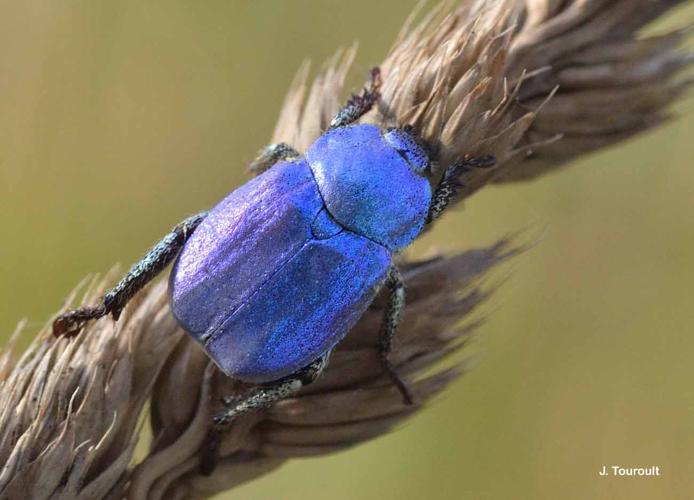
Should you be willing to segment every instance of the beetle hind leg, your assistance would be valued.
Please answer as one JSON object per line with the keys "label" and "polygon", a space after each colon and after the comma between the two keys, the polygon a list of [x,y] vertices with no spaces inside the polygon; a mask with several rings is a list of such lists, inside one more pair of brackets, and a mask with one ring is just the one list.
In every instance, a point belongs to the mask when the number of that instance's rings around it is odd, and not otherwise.
{"label": "beetle hind leg", "polygon": [[55,335],[62,335],[66,337],[72,337],[78,334],[88,321],[101,318],[109,312],[104,305],[98,305],[96,306],[91,306],[75,309],[62,314],[54,320],[53,327],[53,331]]}
{"label": "beetle hind leg", "polygon": [[119,317],[121,312],[130,299],[150,281],[156,277],[176,256],[195,229],[208,214],[204,212],[190,217],[179,223],[163,238],[137,263],[133,266],[125,277],[103,297],[101,304],[89,307],[84,307],[66,312],[57,317],[53,323],[53,335],[58,336],[64,336],[69,337],[77,335],[87,322],[111,314],[116,321]]}
{"label": "beetle hind leg", "polygon": [[329,352],[297,372],[275,382],[261,385],[249,395],[243,399],[231,398],[222,398],[226,408],[213,416],[213,425],[209,433],[201,458],[200,470],[203,475],[208,475],[212,473],[216,465],[218,458],[219,449],[223,435],[236,418],[250,411],[267,408],[279,401],[295,394],[303,387],[312,383],[318,378],[328,364]]}
{"label": "beetle hind leg", "polygon": [[405,404],[410,405],[414,403],[414,398],[412,393],[406,382],[398,374],[390,358],[392,347],[393,339],[395,335],[402,311],[405,305],[405,288],[399,271],[396,266],[392,266],[389,271],[388,277],[386,283],[389,290],[389,295],[379,335],[379,355],[383,369],[401,393]]}

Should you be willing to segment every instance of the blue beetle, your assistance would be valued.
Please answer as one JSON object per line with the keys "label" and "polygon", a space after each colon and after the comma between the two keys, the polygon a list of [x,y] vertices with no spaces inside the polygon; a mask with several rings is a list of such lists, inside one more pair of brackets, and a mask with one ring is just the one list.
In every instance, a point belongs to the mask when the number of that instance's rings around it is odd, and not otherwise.
{"label": "blue beetle", "polygon": [[246,399],[225,401],[226,409],[213,418],[218,429],[227,425],[239,414],[274,403],[316,379],[325,366],[331,349],[347,334],[384,285],[390,290],[380,334],[379,349],[384,369],[402,393],[405,402],[412,403],[412,395],[389,361],[392,341],[405,300],[404,287],[392,255],[407,246],[448,206],[460,175],[471,167],[493,166],[493,156],[468,158],[447,168],[433,191],[430,182],[430,155],[410,127],[383,130],[373,125],[354,123],[378,101],[379,74],[373,70],[369,87],[349,101],[303,156],[284,143],[268,146],[251,166],[259,175],[226,197],[210,211],[185,219],[145,255],[97,306],[80,308],[63,314],[54,321],[55,335],[75,335],[87,321],[111,314],[116,321],[129,299],[176,258],[168,283],[172,310],[180,325],[196,339],[225,374],[258,386]]}

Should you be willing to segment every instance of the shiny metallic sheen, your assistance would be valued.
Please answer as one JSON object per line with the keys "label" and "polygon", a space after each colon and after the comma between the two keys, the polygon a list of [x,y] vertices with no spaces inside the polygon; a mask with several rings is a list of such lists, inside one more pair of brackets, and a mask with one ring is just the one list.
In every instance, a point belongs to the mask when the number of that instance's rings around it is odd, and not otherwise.
{"label": "shiny metallic sheen", "polygon": [[356,125],[328,131],[315,141],[306,154],[306,158],[314,174],[321,194],[329,211],[338,222],[356,233],[367,237],[395,251],[404,247],[413,241],[423,228],[431,201],[431,188],[427,179],[416,173],[405,158],[386,141],[380,129],[373,125]]}
{"label": "shiny metallic sheen", "polygon": [[391,264],[391,252],[411,242],[422,229],[432,194],[427,180],[417,175],[407,160],[386,141],[377,126],[357,125],[330,130],[314,143],[304,159],[280,163],[224,198],[195,230],[178,257],[170,277],[171,304],[176,319],[198,341],[227,375],[254,383],[272,382],[298,371],[329,351],[347,334],[372,301],[385,280]]}

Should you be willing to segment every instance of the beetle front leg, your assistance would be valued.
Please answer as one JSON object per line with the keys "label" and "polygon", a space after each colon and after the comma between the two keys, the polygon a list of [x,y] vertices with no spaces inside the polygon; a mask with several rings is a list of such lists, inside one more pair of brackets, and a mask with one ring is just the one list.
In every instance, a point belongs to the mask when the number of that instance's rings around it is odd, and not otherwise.
{"label": "beetle front leg", "polygon": [[258,156],[250,163],[248,170],[256,174],[260,174],[268,170],[277,163],[281,161],[292,160],[299,158],[300,154],[292,147],[285,143],[276,143],[269,145],[259,152]]}
{"label": "beetle front leg", "polygon": [[496,157],[489,155],[484,156],[466,158],[462,161],[449,166],[445,172],[434,192],[427,217],[426,222],[428,224],[439,218],[449,204],[457,189],[461,185],[458,178],[463,174],[469,172],[473,168],[488,168],[493,167],[496,163]]}
{"label": "beetle front leg", "polygon": [[79,308],[62,314],[53,321],[53,332],[55,336],[75,336],[89,320],[98,319],[110,313],[116,321],[128,301],[141,289],[164,269],[175,257],[196,228],[208,213],[202,212],[186,219],[178,224],[147,253],[139,262],[134,265],[123,279],[103,297],[102,303],[96,306]]}
{"label": "beetle front leg", "polygon": [[347,103],[335,116],[330,123],[329,129],[332,129],[349,125],[355,122],[370,110],[380,97],[380,91],[381,81],[380,70],[377,66],[370,70],[370,79],[369,86],[363,90],[360,95],[353,95]]}
{"label": "beetle front leg", "polygon": [[267,408],[279,401],[295,394],[303,387],[310,384],[316,380],[327,366],[330,353],[327,353],[309,365],[293,374],[275,382],[261,385],[248,396],[241,400],[234,398],[222,398],[226,408],[213,416],[213,425],[208,436],[205,449],[201,457],[200,471],[204,475],[210,475],[217,464],[219,449],[223,435],[236,418],[244,414],[255,410]]}
{"label": "beetle front leg", "polygon": [[392,266],[389,271],[386,284],[389,290],[389,295],[379,335],[379,355],[384,370],[401,393],[405,404],[409,405],[413,404],[414,399],[410,389],[406,383],[398,374],[390,359],[393,339],[395,335],[402,311],[405,305],[405,289],[400,272],[395,266]]}

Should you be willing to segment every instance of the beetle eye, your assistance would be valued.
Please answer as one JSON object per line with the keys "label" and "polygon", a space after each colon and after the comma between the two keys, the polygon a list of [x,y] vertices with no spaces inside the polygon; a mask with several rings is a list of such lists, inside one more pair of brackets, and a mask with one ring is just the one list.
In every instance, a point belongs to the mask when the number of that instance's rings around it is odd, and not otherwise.
{"label": "beetle eye", "polygon": [[391,147],[398,151],[402,157],[406,160],[414,172],[418,174],[424,174],[429,167],[430,161],[429,156],[423,147],[420,145],[410,128],[401,129],[397,128],[393,128],[386,131],[384,137]]}

